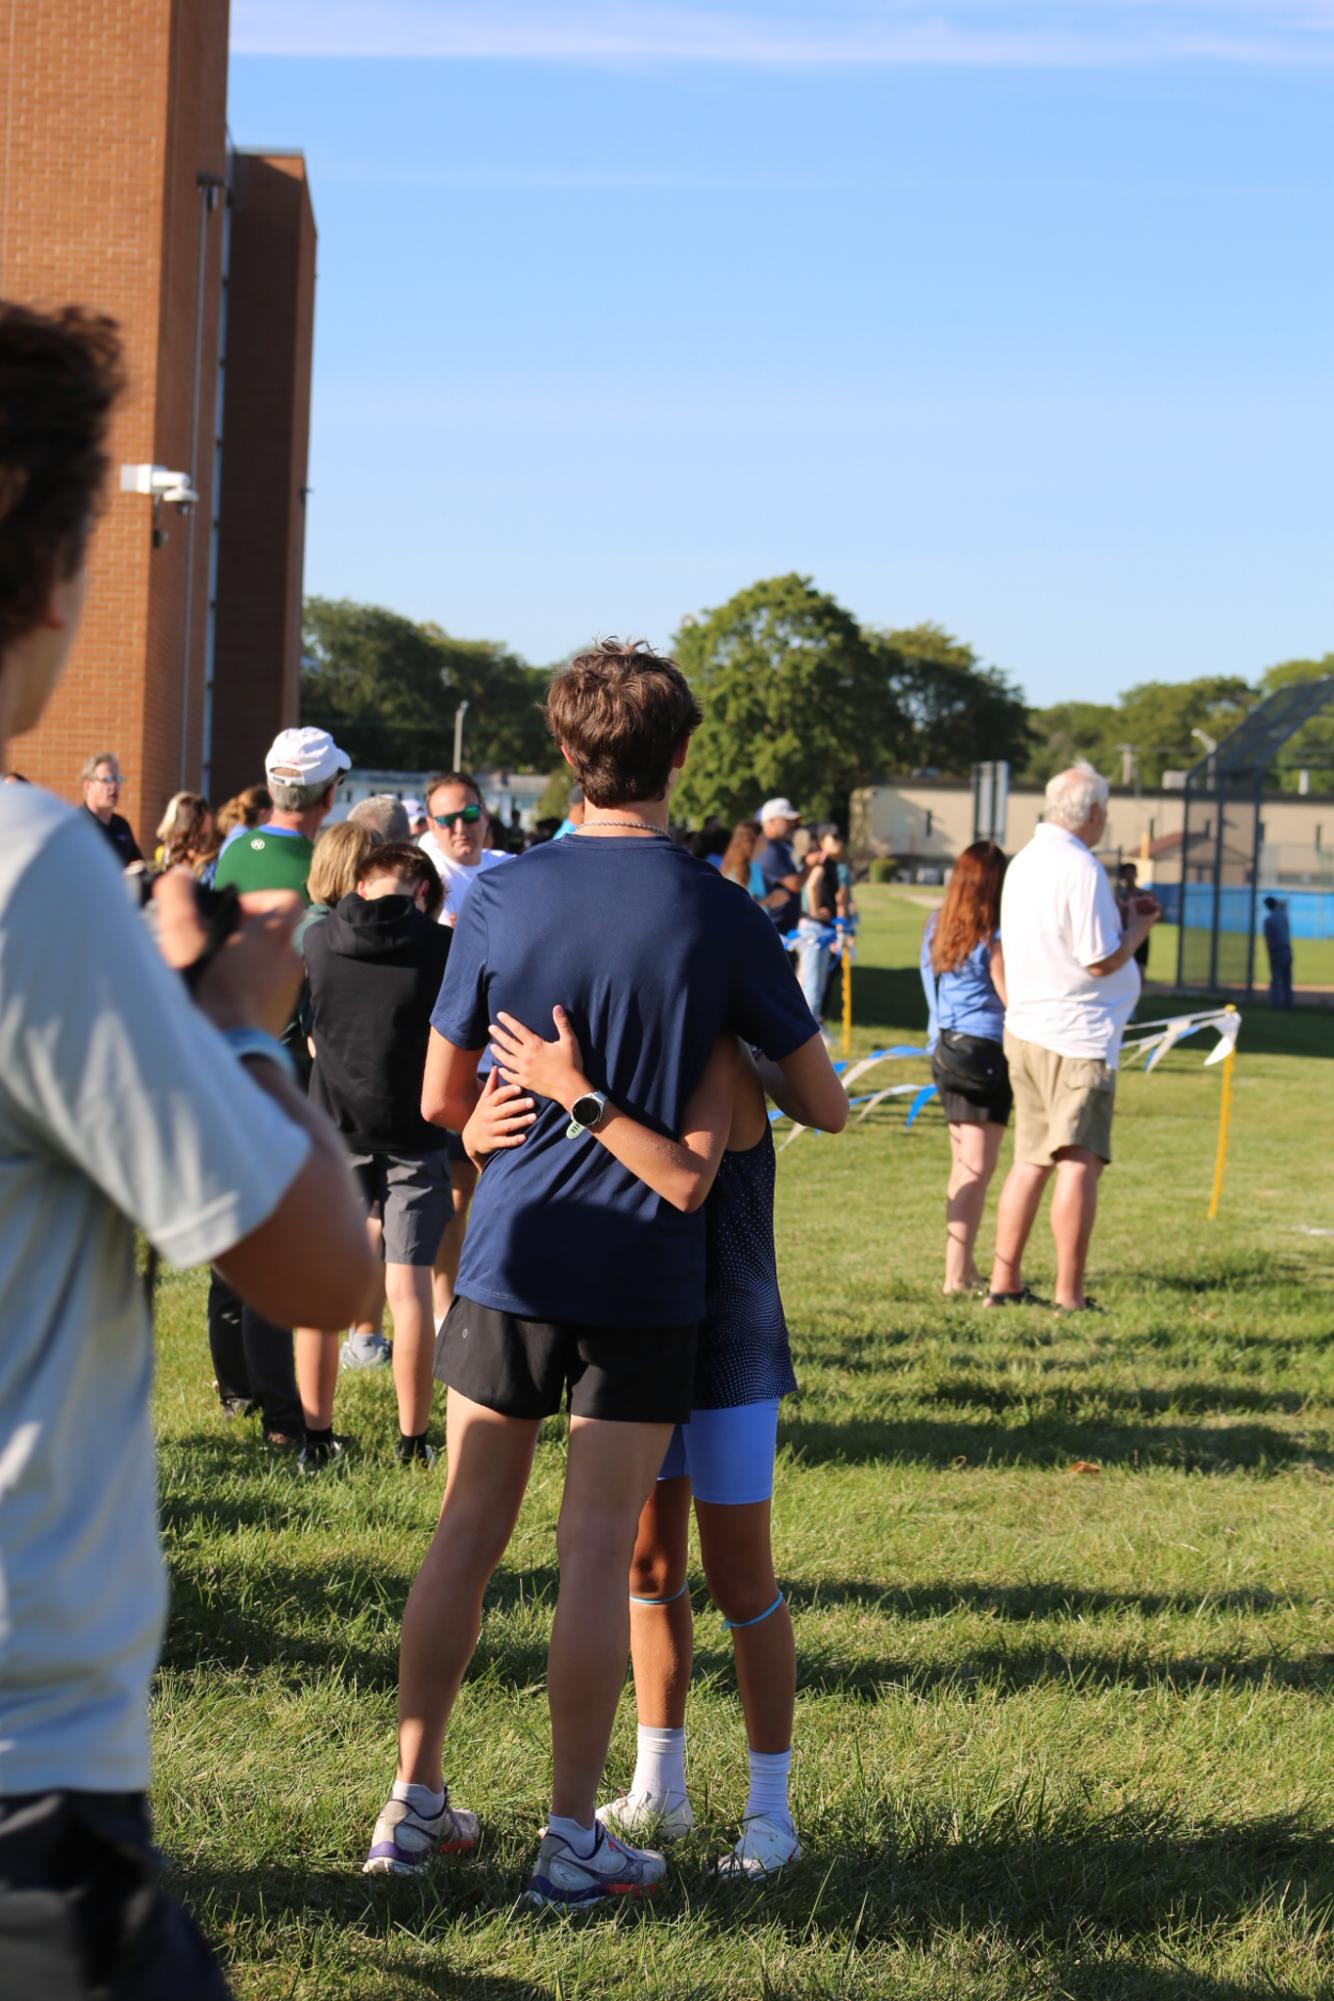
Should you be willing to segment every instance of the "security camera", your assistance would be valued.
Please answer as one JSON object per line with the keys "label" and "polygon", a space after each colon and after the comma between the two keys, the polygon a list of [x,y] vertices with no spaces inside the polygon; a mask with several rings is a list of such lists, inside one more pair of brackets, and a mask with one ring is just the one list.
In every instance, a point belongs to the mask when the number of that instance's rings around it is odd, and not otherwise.
{"label": "security camera", "polygon": [[155,509],[163,503],[188,508],[197,504],[199,497],[191,482],[191,474],[149,464],[121,465],[121,491],[145,494],[153,500]]}

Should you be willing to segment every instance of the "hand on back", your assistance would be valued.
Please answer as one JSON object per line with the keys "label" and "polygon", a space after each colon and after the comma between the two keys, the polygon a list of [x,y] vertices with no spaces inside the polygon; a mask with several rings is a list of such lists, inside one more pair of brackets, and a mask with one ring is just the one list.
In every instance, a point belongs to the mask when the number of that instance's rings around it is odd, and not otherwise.
{"label": "hand on back", "polygon": [[532,1098],[524,1095],[519,1085],[503,1082],[499,1070],[493,1069],[487,1075],[481,1096],[461,1135],[465,1150],[475,1165],[481,1167],[492,1153],[521,1145],[537,1115]]}
{"label": "hand on back", "polygon": [[518,1085],[571,1109],[576,1099],[590,1089],[582,1064],[582,1053],[564,1010],[558,1005],[552,1009],[556,1041],[545,1041],[512,1016],[502,1012],[490,1026],[491,1054],[506,1083]]}

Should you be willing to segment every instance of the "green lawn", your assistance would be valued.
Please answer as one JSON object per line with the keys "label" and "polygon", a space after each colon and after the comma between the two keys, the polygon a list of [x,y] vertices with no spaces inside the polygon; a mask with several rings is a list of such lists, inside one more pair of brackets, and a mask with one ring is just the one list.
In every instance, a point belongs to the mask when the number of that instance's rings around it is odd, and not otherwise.
{"label": "green lawn", "polygon": [[[1334,989],[1334,940],[1299,939],[1293,941],[1295,985]],[[1151,934],[1148,975],[1152,980],[1173,983],[1177,977],[1178,927],[1164,923],[1156,926]],[[1268,983],[1268,965],[1263,939],[1257,938],[1255,956],[1256,999],[1262,1006],[1266,1002]],[[1233,950],[1237,955],[1236,963],[1244,968],[1244,940],[1228,939],[1225,944],[1225,964],[1231,963]]]}
{"label": "green lawn", "polygon": [[[680,2001],[945,1997],[950,2001],[1236,2001],[1334,1991],[1334,1617],[1331,1613],[1334,1190],[1328,1168],[1334,1049],[1327,1018],[1257,1013],[1243,1023],[1232,1153],[1221,1221],[1205,1223],[1221,1077],[1189,1043],[1152,1074],[1124,1077],[1092,1275],[1107,1316],[1069,1326],[1038,1310],[994,1316],[938,1296],[946,1138],[933,1106],[907,1136],[901,1099],[832,1140],[807,1134],[781,1157],[782,1273],[803,1391],[786,1406],[775,1514],[779,1565],[796,1617],[800,1662],[795,1796],[806,1857],[778,1887],[739,1890],[710,1879],[744,1797],[744,1757],[728,1649],[697,1579],[698,1663],[689,1766],[702,1829],[651,1906],[543,1922],[513,1908],[547,1798],[544,1648],[556,1584],[553,1531],[564,1445],[553,1423],[507,1564],[496,1579],[448,1757],[454,1795],[486,1818],[482,1851],[421,1883],[363,1879],[356,1871],[392,1771],[397,1619],[438,1503],[439,1475],[404,1474],[390,1463],[390,1385],[353,1379],[340,1389],[339,1425],[357,1440],[351,1462],[315,1483],[262,1459],[253,1429],[222,1422],[211,1399],[199,1275],[167,1278],[159,1295],[163,1515],[174,1580],[174,1615],[155,1697],[159,1831],[180,1889],[227,1955],[241,1997],[474,1997],[582,2001],[638,1993]],[[915,946],[924,912],[897,892],[868,890],[857,982],[858,1048],[921,1029]],[[629,1777],[634,1717],[627,1693],[613,1750],[612,1783]],[[1050,1282],[1048,1240],[1040,1236],[1032,1276]]]}

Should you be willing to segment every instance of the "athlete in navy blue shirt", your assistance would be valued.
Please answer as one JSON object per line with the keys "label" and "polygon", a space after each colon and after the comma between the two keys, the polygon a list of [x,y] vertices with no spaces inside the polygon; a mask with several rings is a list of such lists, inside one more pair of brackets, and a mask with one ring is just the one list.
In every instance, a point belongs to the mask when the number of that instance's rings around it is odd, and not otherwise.
{"label": "athlete in navy blue shirt", "polygon": [[[616,1106],[672,1137],[720,1030],[729,1030],[779,1062],[817,1033],[774,926],[744,892],[662,833],[576,834],[544,845],[475,883],[460,919],[432,1026],[457,1049],[481,1051],[500,1009],[525,1022],[546,1022],[560,1003],[595,1068],[594,1083]],[[528,1318],[619,1328],[697,1323],[705,1305],[703,1219],[676,1211],[599,1147],[571,1143],[561,1109],[548,1102],[525,1145],[494,1160],[476,1194],[456,1289],[468,1300]]]}
{"label": "athlete in navy blue shirt", "polygon": [[475,884],[457,927],[427,1057],[422,1110],[431,1121],[461,1132],[478,1101],[477,1067],[498,1011],[543,1022],[560,1003],[598,1065],[596,1088],[567,1112],[544,1104],[526,1145],[494,1156],[479,1184],[453,1304],[442,1329],[435,1367],[447,1384],[448,1485],[437,1530],[406,1607],[400,1665],[398,1780],[374,1830],[367,1870],[401,1873],[425,1866],[441,1848],[470,1849],[478,1839],[478,1818],[450,1805],[440,1772],[445,1728],[479,1631],[482,1594],[517,1520],[540,1424],[569,1398],[570,1434],[558,1539],[561,1579],[548,1665],[553,1761],[552,1811],[526,1895],[535,1903],[572,1907],[653,1888],[667,1867],[661,1854],[633,1848],[595,1822],[594,1808],[624,1674],[629,1634],[624,1586],[640,1510],[654,1484],[674,1424],[690,1416],[697,1329],[704,1307],[704,1218],[675,1212],[597,1145],[592,1133],[621,1103],[649,1128],[677,1139],[687,1103],[722,1029],[747,1037],[782,1065],[829,1063],[772,926],[740,890],[669,840],[667,795],[702,713],[678,667],[644,649],[608,641],[570,664],[548,695],[547,721],[586,796],[583,826]]}

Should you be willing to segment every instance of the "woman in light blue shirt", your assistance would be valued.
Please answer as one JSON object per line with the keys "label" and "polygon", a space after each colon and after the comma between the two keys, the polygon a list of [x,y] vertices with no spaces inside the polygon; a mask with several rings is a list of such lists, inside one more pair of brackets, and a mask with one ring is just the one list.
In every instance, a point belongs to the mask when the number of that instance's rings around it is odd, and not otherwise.
{"label": "woman in light blue shirt", "polygon": [[1005,984],[998,916],[1007,857],[991,842],[976,842],[955,863],[942,907],[927,920],[919,962],[929,1008],[932,1073],[947,1120],[952,1153],[947,1198],[946,1295],[986,1290],[973,1253],[987,1195],[1013,1102],[1003,1047]]}

